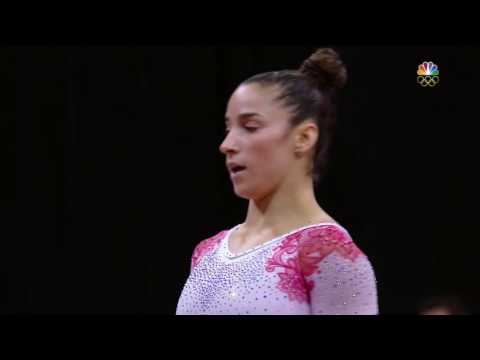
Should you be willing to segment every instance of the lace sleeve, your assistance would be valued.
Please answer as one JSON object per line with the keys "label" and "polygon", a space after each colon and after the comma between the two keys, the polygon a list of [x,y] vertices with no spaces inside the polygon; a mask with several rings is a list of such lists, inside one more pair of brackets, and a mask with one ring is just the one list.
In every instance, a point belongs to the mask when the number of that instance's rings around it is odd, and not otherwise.
{"label": "lace sleeve", "polygon": [[346,233],[337,229],[329,229],[315,234],[311,234],[301,247],[299,258],[301,268],[309,294],[312,315],[378,315],[378,306],[376,282],[374,271],[370,261],[356,246]]}

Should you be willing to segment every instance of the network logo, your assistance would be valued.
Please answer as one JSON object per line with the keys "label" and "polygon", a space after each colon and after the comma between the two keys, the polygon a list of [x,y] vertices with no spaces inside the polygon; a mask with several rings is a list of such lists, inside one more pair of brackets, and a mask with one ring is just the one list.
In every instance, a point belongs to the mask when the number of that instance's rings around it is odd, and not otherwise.
{"label": "network logo", "polygon": [[433,63],[434,62],[428,61],[430,62],[424,62],[418,66],[417,75],[417,82],[423,87],[433,87],[438,84],[440,80],[439,77],[439,73],[438,66]]}

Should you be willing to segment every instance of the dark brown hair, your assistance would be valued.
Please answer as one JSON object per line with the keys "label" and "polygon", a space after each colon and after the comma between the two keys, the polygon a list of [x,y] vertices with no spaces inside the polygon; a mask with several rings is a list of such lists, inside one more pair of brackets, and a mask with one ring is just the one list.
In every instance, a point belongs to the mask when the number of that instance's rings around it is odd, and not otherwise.
{"label": "dark brown hair", "polygon": [[256,83],[269,86],[274,85],[278,86],[281,94],[276,98],[294,114],[290,121],[292,128],[308,119],[314,120],[319,129],[319,138],[316,144],[313,160],[313,165],[310,173],[313,177],[314,182],[318,183],[323,177],[327,171],[328,157],[336,122],[337,98],[338,92],[347,82],[347,71],[337,52],[329,48],[322,48],[315,51],[301,66],[298,70],[288,70],[269,72],[253,76],[242,83],[242,85]]}

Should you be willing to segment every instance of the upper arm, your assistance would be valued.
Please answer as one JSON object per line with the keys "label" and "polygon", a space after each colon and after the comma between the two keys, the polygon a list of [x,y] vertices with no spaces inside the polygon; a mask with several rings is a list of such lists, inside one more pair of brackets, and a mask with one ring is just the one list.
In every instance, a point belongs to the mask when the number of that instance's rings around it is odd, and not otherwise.
{"label": "upper arm", "polygon": [[335,252],[333,252],[322,260],[319,264],[317,270],[312,274],[305,277],[309,284],[311,309],[313,314],[350,315],[374,315],[378,314],[378,307],[376,281],[373,269],[369,261],[366,256],[362,254],[353,260],[346,258]]}
{"label": "upper arm", "polygon": [[374,271],[369,260],[354,243],[347,232],[334,227],[329,226],[309,231],[300,243],[299,254],[299,262],[309,295],[312,314],[378,314],[378,307],[376,281]]}

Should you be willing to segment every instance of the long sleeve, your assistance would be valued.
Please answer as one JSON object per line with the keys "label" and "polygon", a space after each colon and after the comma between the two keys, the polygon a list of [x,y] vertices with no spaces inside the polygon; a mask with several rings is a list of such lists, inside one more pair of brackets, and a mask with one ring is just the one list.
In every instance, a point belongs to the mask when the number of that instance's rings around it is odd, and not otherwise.
{"label": "long sleeve", "polygon": [[374,271],[368,258],[355,245],[348,234],[337,229],[322,229],[322,232],[311,233],[307,240],[303,242],[299,256],[301,268],[309,295],[312,315],[378,315],[378,305],[376,281]]}
{"label": "long sleeve", "polygon": [[310,299],[312,314],[351,315],[374,315],[378,314],[378,308],[376,282],[373,270],[369,261],[364,255],[359,256],[354,262],[335,253],[332,253],[319,264],[319,271],[307,277],[307,280],[310,285]]}

